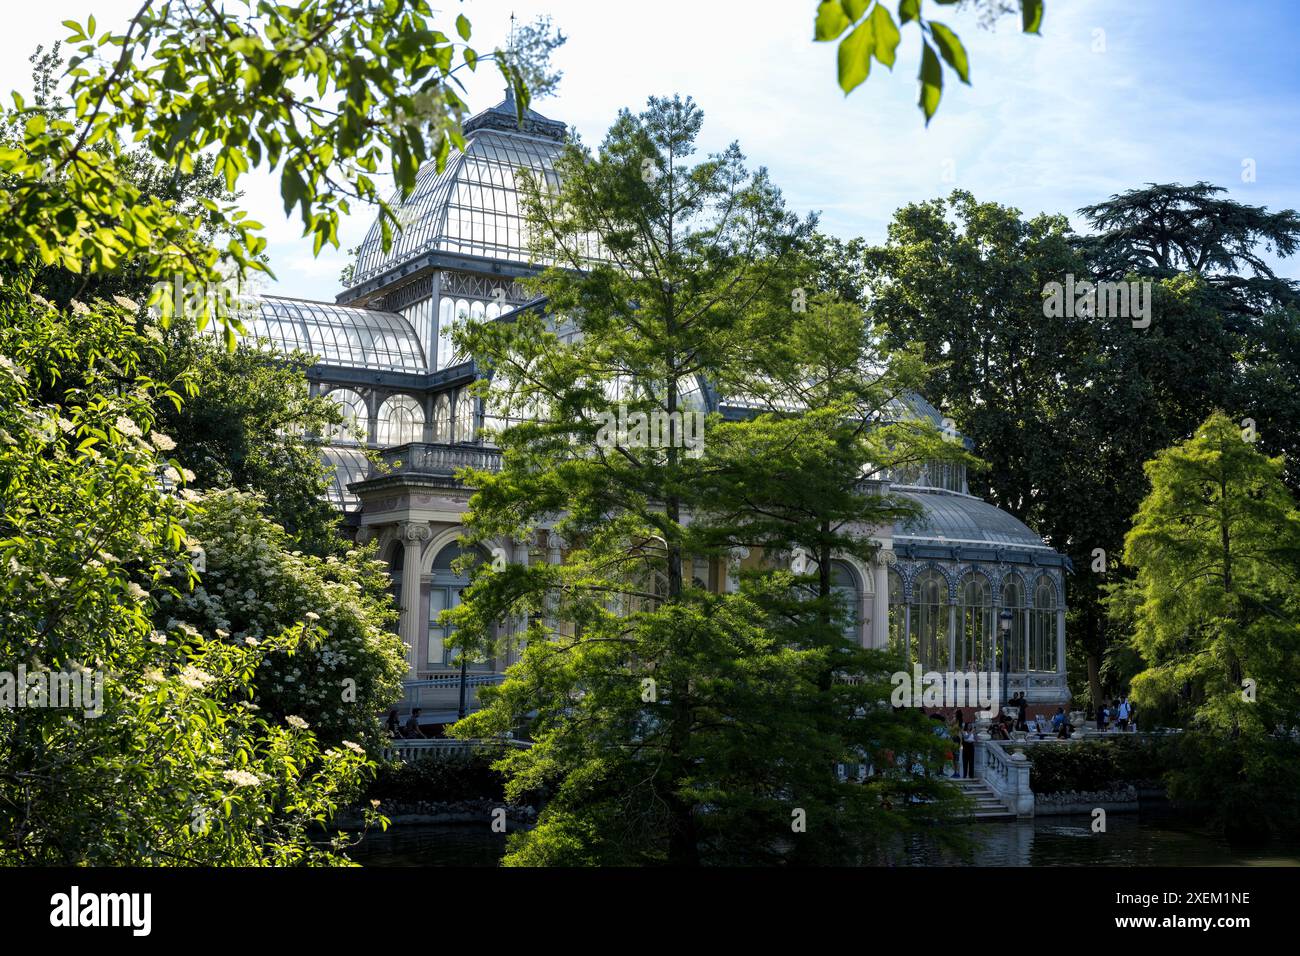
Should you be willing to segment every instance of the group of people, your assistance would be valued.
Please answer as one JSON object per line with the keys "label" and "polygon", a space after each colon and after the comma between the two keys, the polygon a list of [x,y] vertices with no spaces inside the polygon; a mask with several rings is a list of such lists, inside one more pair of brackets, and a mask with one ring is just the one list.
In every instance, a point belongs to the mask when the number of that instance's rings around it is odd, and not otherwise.
{"label": "group of people", "polygon": [[1127,696],[1123,696],[1118,701],[1102,702],[1095,712],[1090,704],[1087,714],[1088,719],[1096,721],[1097,731],[1106,731],[1112,729],[1123,732],[1128,731],[1136,731],[1137,727],[1136,709]]}
{"label": "group of people", "polygon": [[974,778],[975,725],[973,721],[967,721],[962,710],[957,710],[951,723],[946,719],[943,714],[937,711],[931,715],[935,723],[935,734],[951,741],[953,746],[945,755],[947,761],[951,762],[954,776]]}
{"label": "group of people", "polygon": [[[989,724],[988,731],[993,740],[1010,740],[1013,731],[1036,732],[1041,739],[1050,733],[1061,739],[1068,739],[1077,731],[1063,706],[1058,706],[1049,722],[1040,715],[1030,724],[1029,705],[1024,692],[1018,692]],[[931,713],[935,734],[954,744],[945,755],[945,768],[950,761],[954,776],[974,778],[976,727],[973,720],[967,720],[962,710],[957,710],[952,720],[948,720],[941,711]],[[1136,731],[1136,710],[1126,696],[1116,701],[1106,702],[1096,711],[1089,705],[1086,715],[1088,720],[1095,720],[1098,730],[1116,729],[1122,731]]]}
{"label": "group of people", "polygon": [[418,708],[414,708],[404,725],[401,723],[396,709],[390,710],[386,723],[386,731],[389,737],[395,739],[421,739],[427,736],[420,727],[419,718],[422,711]]}

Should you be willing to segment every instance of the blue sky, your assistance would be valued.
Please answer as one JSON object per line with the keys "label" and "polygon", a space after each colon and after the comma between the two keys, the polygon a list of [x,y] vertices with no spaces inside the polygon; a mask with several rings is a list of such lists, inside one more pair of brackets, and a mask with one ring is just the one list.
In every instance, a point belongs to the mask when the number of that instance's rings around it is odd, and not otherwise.
{"label": "blue sky", "polygon": [[[813,0],[759,0],[747,4],[676,0],[629,4],[582,0],[509,0],[457,3],[441,0],[448,21],[461,9],[472,20],[480,49],[504,39],[511,11],[524,20],[546,12],[570,39],[556,56],[565,76],[555,96],[535,104],[543,113],[572,124],[589,144],[598,142],[620,106],[639,108],[650,94],[691,94],[705,111],[704,149],[738,140],[753,165],[765,165],[796,211],[819,210],[827,232],[879,241],[896,207],[963,188],[982,200],[1012,204],[1027,213],[1066,212],[1144,182],[1207,180],[1227,187],[1235,199],[1274,208],[1300,208],[1300,65],[1294,50],[1300,31],[1300,4],[1291,0],[1048,0],[1041,38],[1020,34],[1017,17],[1004,18],[992,32],[977,27],[975,13],[926,4],[929,14],[956,29],[970,52],[972,87],[962,86],[948,70],[940,111],[927,129],[916,107],[919,41],[914,24],[905,28],[894,72],[876,66],[866,83],[846,99],[835,84],[835,45],[811,42]],[[347,247],[359,243],[373,215],[357,209],[342,232],[342,249],[314,257],[297,224],[284,218],[275,180],[264,173],[247,178],[245,205],[266,226],[278,293],[332,301]],[[139,0],[55,0],[6,11],[7,30],[0,39],[0,71],[7,88],[28,88],[27,56],[38,43],[60,38],[64,18],[125,21]],[[469,87],[474,108],[490,106],[501,98],[500,76],[486,69]],[[1276,265],[1283,275],[1300,278],[1300,257]],[[1255,182],[1242,182],[1245,160],[1254,160]]]}

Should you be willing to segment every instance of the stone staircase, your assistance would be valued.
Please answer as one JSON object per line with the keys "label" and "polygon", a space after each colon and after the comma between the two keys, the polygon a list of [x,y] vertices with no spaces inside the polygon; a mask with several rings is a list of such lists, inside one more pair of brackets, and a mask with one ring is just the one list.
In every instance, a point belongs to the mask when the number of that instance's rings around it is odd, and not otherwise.
{"label": "stone staircase", "polygon": [[974,801],[974,807],[969,819],[975,822],[1014,820],[1017,818],[982,780],[959,778],[954,781],[968,798]]}

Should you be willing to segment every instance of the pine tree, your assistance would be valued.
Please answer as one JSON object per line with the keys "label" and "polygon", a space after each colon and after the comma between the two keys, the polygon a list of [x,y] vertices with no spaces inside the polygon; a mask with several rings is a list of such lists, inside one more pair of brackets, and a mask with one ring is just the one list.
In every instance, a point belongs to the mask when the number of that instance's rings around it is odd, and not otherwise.
{"label": "pine tree", "polygon": [[1145,468],[1152,485],[1126,540],[1125,559],[1136,571],[1135,645],[1147,666],[1133,681],[1134,697],[1141,706],[1173,706],[1206,730],[1235,737],[1244,733],[1257,736],[1300,722],[1300,512],[1282,480],[1283,461],[1263,455],[1252,448],[1250,431],[1216,411],[1203,424],[1192,439],[1161,452]]}
{"label": "pine tree", "polygon": [[[780,457],[755,458],[767,430],[791,427],[770,417],[723,424],[712,396],[747,384],[758,410],[777,402],[782,373],[798,365],[774,346],[791,342],[791,307],[803,242],[811,226],[792,217],[763,172],[749,173],[736,146],[689,166],[703,116],[690,100],[652,100],[644,113],[622,112],[597,154],[573,144],[557,164],[559,185],[536,183],[527,200],[530,234],[538,260],[552,264],[534,283],[549,308],[464,328],[458,335],[466,349],[493,372],[487,395],[503,456],[501,472],[468,476],[477,489],[466,518],[471,538],[531,540],[547,525],[564,538],[563,562],[482,570],[454,615],[462,644],[485,643],[495,620],[531,618],[523,657],[479,712],[456,726],[458,735],[485,736],[513,730],[527,714],[534,745],[504,758],[509,794],[547,786],[551,796],[535,830],[515,837],[508,861],[518,863],[770,862],[798,857],[800,841],[823,843],[832,826],[856,821],[859,840],[870,834],[867,813],[881,813],[877,795],[858,787],[850,807],[827,781],[857,727],[833,726],[827,683],[839,646],[813,637],[798,639],[774,617],[785,600],[791,622],[809,621],[808,607],[830,621],[829,605],[771,561],[738,588],[720,587],[732,550],[762,521],[737,487],[751,481],[767,500],[788,474]],[[854,454],[820,462],[837,473],[847,489],[861,476]],[[862,706],[840,703],[835,712],[846,726]],[[822,423],[831,439],[808,445],[812,451],[832,448],[838,428]],[[933,734],[917,738],[917,754],[935,750]],[[777,546],[779,536],[765,532],[755,542]]]}

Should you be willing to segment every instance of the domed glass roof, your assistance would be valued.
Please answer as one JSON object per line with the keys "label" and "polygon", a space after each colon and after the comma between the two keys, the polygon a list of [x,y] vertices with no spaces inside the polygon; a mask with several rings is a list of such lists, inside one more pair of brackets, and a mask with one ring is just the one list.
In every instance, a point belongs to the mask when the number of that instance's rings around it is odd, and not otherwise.
{"label": "domed glass roof", "polygon": [[389,200],[403,228],[394,232],[390,250],[383,252],[381,226],[377,220],[361,244],[353,276],[354,285],[374,278],[425,253],[440,252],[522,263],[529,261],[515,173],[521,168],[540,174],[550,186],[559,186],[552,164],[563,146],[565,126],[528,109],[520,123],[512,96],[465,122],[465,150],[451,152],[441,173],[431,161],[420,170],[413,193],[403,201],[398,193]]}
{"label": "domed glass roof", "polygon": [[317,356],[323,365],[418,373],[427,372],[425,356],[417,335],[410,323],[400,314],[360,308],[353,308],[312,301],[265,295],[256,298],[240,310],[239,317],[246,330],[245,341],[264,339],[281,351],[299,350]]}
{"label": "domed glass roof", "polygon": [[1014,516],[978,498],[939,490],[931,491],[915,489],[901,490],[895,489],[893,493],[918,504],[924,511],[918,518],[902,523],[894,537],[900,542],[917,543],[923,541],[954,545],[968,545],[1051,551],[1040,536]]}

